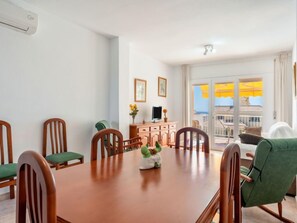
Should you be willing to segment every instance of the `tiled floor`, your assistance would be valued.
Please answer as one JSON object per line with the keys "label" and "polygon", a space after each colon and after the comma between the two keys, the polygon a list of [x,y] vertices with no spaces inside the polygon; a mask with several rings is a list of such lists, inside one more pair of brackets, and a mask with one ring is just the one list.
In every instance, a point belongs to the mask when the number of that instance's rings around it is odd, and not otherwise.
{"label": "tiled floor", "polygon": [[[243,223],[279,223],[282,222],[278,220],[260,209],[256,207],[252,207],[254,208],[243,208]],[[11,200],[7,199],[0,201],[0,223],[14,223],[15,221],[15,199]],[[295,198],[290,197],[286,197],[286,199],[283,203],[283,215],[291,220],[295,222],[297,222],[297,203],[295,199]],[[277,211],[277,205],[269,205],[269,207],[275,211]]]}

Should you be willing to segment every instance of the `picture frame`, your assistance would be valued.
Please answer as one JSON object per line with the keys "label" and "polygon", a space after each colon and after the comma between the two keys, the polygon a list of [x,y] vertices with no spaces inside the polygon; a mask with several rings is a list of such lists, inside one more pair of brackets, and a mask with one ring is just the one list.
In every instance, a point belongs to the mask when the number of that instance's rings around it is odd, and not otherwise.
{"label": "picture frame", "polygon": [[167,97],[167,79],[162,77],[158,77],[158,96],[163,97]]}
{"label": "picture frame", "polygon": [[295,61],[293,68],[294,82],[294,88],[295,98],[297,98],[297,70],[296,63]]}
{"label": "picture frame", "polygon": [[147,86],[147,81],[145,80],[135,78],[134,81],[134,101],[137,102],[146,102]]}

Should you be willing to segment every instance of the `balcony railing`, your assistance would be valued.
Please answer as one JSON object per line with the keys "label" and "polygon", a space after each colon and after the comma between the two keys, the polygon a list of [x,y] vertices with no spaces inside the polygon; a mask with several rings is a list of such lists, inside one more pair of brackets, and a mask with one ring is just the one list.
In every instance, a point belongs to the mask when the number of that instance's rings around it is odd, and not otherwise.
{"label": "balcony railing", "polygon": [[[220,114],[216,114],[215,118],[214,129],[214,136],[221,137],[225,137],[227,138],[229,133],[230,138],[233,138],[234,124],[233,126],[234,120],[234,116],[232,115]],[[261,127],[262,125],[262,116],[258,115],[240,115],[239,118],[239,132],[241,133],[243,132],[245,127]],[[198,120],[199,122],[200,127],[203,131],[208,132],[208,114],[194,114],[193,120]]]}

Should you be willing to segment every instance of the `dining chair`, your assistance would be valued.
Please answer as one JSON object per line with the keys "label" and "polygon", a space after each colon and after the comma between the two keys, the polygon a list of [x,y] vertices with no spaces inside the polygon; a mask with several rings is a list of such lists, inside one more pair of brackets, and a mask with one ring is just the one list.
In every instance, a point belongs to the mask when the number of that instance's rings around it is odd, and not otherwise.
{"label": "dining chair", "polygon": [[238,145],[234,143],[227,145],[224,151],[221,162],[220,171],[220,199],[219,204],[220,202],[219,210],[220,208],[219,218],[221,223],[233,223],[231,222],[241,223],[242,221],[241,203],[240,180],[240,149]]}
{"label": "dining chair", "polygon": [[16,185],[16,181],[15,178],[17,175],[16,168],[17,170],[17,164],[13,162],[12,142],[12,138],[11,127],[9,123],[4,121],[0,120],[0,159],[1,163],[0,168],[0,188],[6,187],[9,186],[10,188],[10,199],[14,199],[15,197],[15,193],[14,186]]}
{"label": "dining chair", "polygon": [[[65,121],[59,118],[52,118],[44,122],[43,131],[43,155],[48,162],[54,167],[58,170],[59,169],[75,165],[84,163],[84,156],[81,154],[73,152],[69,152],[67,147],[66,126]],[[78,160],[77,162],[69,164],[68,162],[76,161],[74,160]],[[47,150],[50,150],[51,154],[47,155]],[[49,143],[49,148],[47,147]]]}
{"label": "dining chair", "polygon": [[209,153],[209,138],[207,134],[207,133],[200,129],[193,127],[184,127],[186,128],[179,129],[176,134],[176,138],[174,147],[177,149],[182,148],[192,150],[195,146],[198,151],[201,143],[202,145],[202,151],[206,152],[204,153]]}
{"label": "dining chair", "polygon": [[96,133],[92,139],[91,146],[91,161],[96,160],[97,160],[98,147],[98,143],[100,145],[101,153],[101,158],[105,158],[106,154],[109,157],[124,152],[123,145],[123,138],[122,133],[115,129],[103,129]]}
{"label": "dining chair", "polygon": [[[142,145],[141,137],[137,136],[126,140],[123,140],[123,146],[124,152],[131,151],[137,149],[139,149]],[[99,131],[104,129],[108,129],[112,127],[111,126],[107,120],[101,120],[95,124],[95,128]]]}
{"label": "dining chair", "polygon": [[48,223],[57,223],[56,208],[56,192],[55,181],[53,175],[47,162],[40,154],[34,151],[26,151],[19,157],[17,170],[18,174],[17,181],[17,191],[16,214],[16,223],[26,223],[26,214],[28,213],[29,218],[31,222]]}

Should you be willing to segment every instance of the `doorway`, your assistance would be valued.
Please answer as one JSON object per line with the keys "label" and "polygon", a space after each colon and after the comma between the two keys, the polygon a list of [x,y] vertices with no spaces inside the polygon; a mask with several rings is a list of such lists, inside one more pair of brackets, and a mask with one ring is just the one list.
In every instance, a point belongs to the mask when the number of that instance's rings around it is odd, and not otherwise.
{"label": "doorway", "polygon": [[262,127],[263,97],[263,82],[261,78],[217,78],[215,79],[207,79],[196,82],[192,84],[192,125],[201,129],[209,135],[211,148],[215,150],[223,150],[228,144],[236,141],[240,133],[244,132],[247,127]]}

